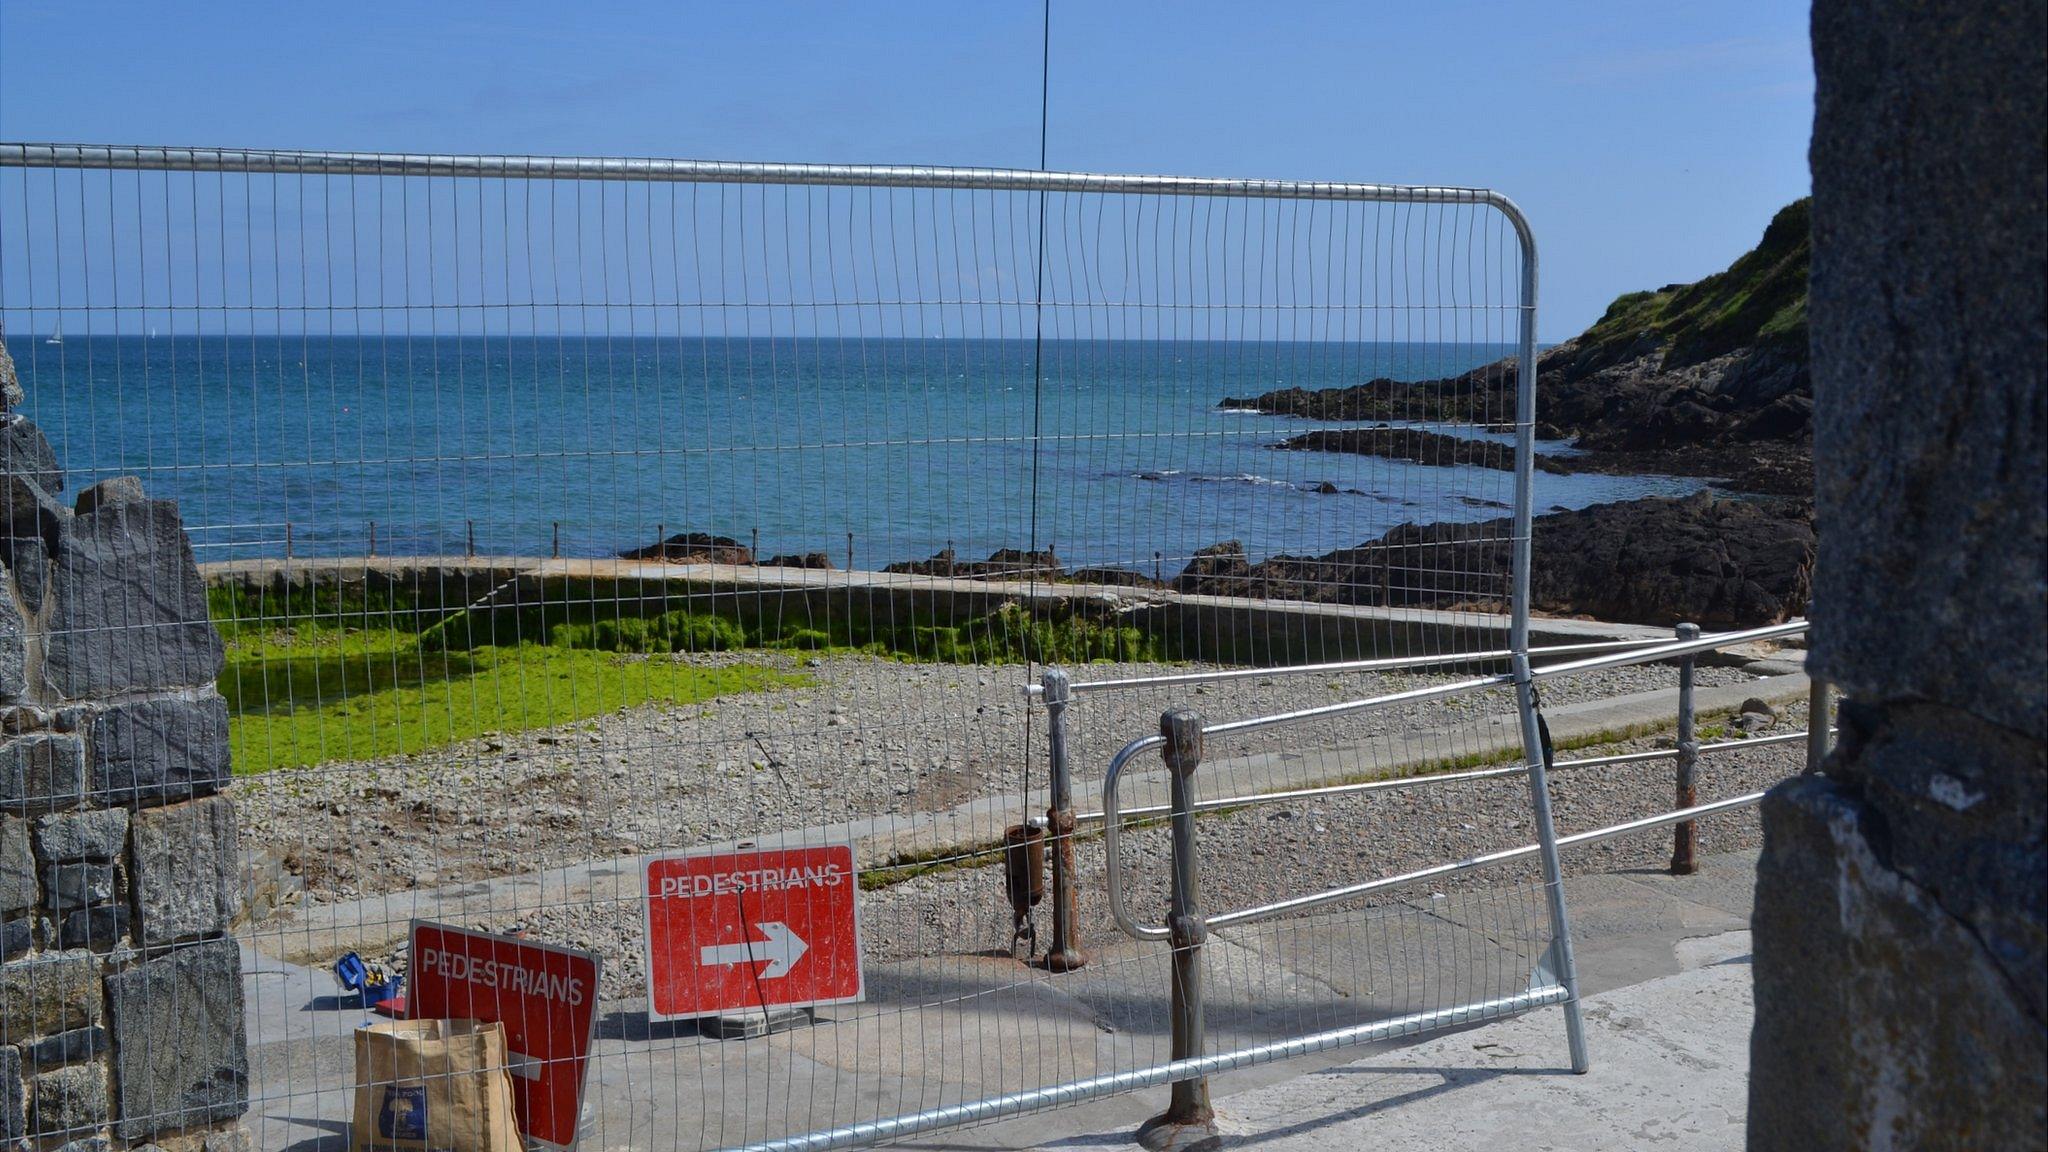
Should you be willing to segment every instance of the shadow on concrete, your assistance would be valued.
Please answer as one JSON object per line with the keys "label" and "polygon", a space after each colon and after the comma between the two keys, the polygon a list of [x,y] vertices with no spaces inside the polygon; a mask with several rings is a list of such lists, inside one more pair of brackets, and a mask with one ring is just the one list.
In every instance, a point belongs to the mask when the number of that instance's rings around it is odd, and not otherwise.
{"label": "shadow on concrete", "polygon": [[297,1140],[284,1147],[280,1152],[344,1152],[349,1145],[350,1122],[312,1118],[284,1117],[278,1119],[285,1123],[299,1125],[323,1130],[322,1134]]}

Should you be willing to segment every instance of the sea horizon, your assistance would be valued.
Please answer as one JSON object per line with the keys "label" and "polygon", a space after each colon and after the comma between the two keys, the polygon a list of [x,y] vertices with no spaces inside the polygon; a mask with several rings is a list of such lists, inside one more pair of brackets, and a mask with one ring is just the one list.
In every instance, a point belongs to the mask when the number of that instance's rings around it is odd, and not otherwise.
{"label": "sea horizon", "polygon": [[[1224,399],[1279,389],[1449,377],[1497,360],[1507,346],[1403,342],[769,336],[442,334],[385,340],[366,334],[69,335],[57,346],[9,335],[27,397],[21,408],[50,438],[77,488],[112,475],[139,475],[152,496],[178,500],[201,561],[284,555],[349,555],[398,553],[609,556],[682,531],[724,535],[771,555],[819,552],[866,569],[951,549],[968,560],[1005,548],[1053,549],[1066,563],[1175,574],[1196,550],[1236,539],[1253,560],[1355,546],[1397,525],[1505,516],[1513,498],[1509,472],[1271,448],[1291,435],[1336,424],[1218,407]],[[1538,482],[1537,511],[1699,489],[1697,478],[1544,475]],[[1457,437],[1505,440],[1509,410],[1468,425],[1420,424]]]}

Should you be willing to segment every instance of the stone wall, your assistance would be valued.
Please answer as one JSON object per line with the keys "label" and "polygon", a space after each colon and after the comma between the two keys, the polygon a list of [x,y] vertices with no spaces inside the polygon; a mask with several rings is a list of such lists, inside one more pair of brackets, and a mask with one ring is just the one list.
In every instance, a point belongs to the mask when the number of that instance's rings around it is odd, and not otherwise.
{"label": "stone wall", "polygon": [[1809,667],[1844,690],[1840,743],[1820,774],[1788,782],[1766,797],[1755,917],[1755,997],[1748,1136],[1753,1150],[2048,1148],[2048,508],[2048,148],[2048,6],[2040,0],[1978,0],[1934,6],[1905,0],[1817,0],[1812,11],[1817,85],[1810,315],[1816,400],[1816,508],[1820,540]]}
{"label": "stone wall", "polygon": [[228,932],[240,909],[235,822],[231,801],[217,793],[229,778],[226,706],[213,686],[222,666],[223,644],[208,620],[204,591],[175,503],[149,499],[135,478],[105,480],[64,503],[65,475],[41,430],[13,410],[21,398],[11,362],[0,347],[0,750],[0,1148],[98,1149],[159,1144],[170,1151],[243,1147],[247,1136],[236,1124],[249,1100],[240,951]]}

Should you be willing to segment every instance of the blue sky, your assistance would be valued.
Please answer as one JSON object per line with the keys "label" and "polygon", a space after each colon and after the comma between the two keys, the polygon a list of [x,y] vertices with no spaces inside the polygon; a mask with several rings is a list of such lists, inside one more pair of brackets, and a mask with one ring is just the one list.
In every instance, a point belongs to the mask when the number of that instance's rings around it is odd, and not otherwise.
{"label": "blue sky", "polygon": [[[1564,339],[1591,323],[1615,294],[1708,274],[1753,244],[1774,210],[1806,192],[1812,85],[1804,5],[1785,3],[1084,4],[1053,0],[1050,162],[1055,168],[1491,186],[1515,198],[1534,220],[1543,254],[1542,338]],[[1035,166],[1038,156],[1040,7],[1035,3],[705,4],[142,4],[6,0],[0,7],[0,136],[8,139],[356,149],[661,155],[708,158]]]}

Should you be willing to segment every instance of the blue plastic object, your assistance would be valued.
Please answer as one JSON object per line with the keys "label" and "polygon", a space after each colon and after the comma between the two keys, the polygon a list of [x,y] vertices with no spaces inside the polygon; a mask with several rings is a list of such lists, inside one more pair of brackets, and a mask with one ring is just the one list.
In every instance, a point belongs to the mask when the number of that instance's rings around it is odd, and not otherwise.
{"label": "blue plastic object", "polygon": [[336,978],[344,989],[359,994],[366,1007],[389,1002],[402,992],[404,978],[393,976],[381,966],[365,962],[356,952],[349,952],[337,961],[335,967]]}

